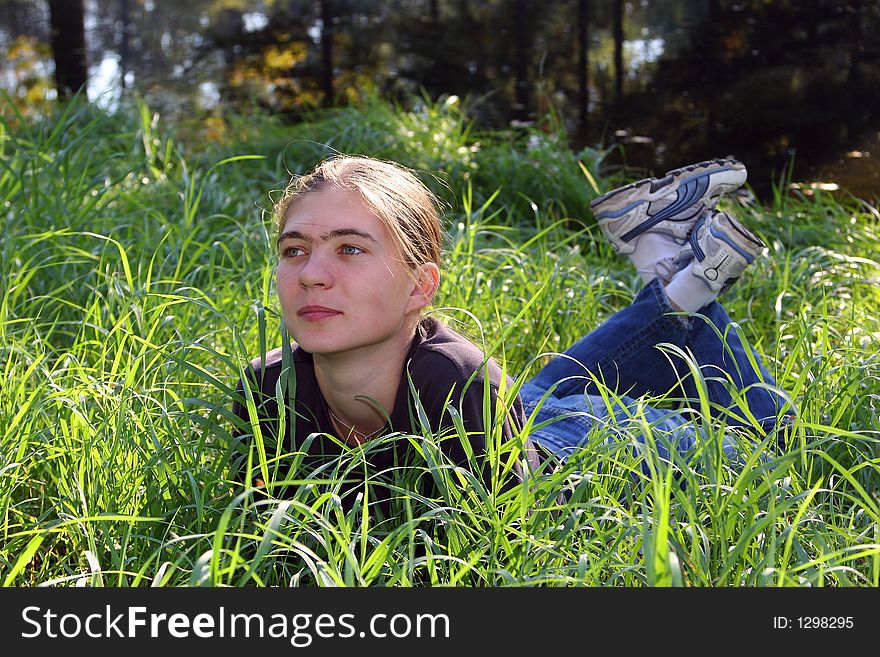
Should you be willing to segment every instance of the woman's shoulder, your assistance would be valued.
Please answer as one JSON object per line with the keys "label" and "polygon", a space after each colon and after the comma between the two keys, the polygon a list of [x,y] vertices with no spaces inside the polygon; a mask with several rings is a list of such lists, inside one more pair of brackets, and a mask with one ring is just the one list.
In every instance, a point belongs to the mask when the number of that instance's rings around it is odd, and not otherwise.
{"label": "woman's shoulder", "polygon": [[[275,402],[279,380],[289,381],[290,374],[296,383],[296,400],[309,408],[314,408],[320,393],[316,382],[312,357],[294,344],[289,351],[294,365],[289,375],[285,373],[285,347],[274,349],[252,359],[237,384],[237,392],[242,393],[246,380],[248,386],[255,396],[259,404],[266,404],[268,417],[277,417],[277,408]],[[239,415],[243,412],[240,399],[237,399],[233,407]]]}
{"label": "woman's shoulder", "polygon": [[[284,368],[285,358],[284,352],[288,351],[293,362],[296,379],[308,382],[314,378],[314,370],[311,355],[298,348],[296,344],[292,344],[290,350],[280,347],[269,351],[254,358],[249,362],[249,366],[245,372],[245,376],[266,395],[274,396],[277,383]],[[240,387],[243,381],[238,381]]]}
{"label": "woman's shoulder", "polygon": [[474,372],[478,373],[477,380],[483,378],[487,363],[491,382],[497,384],[502,372],[493,359],[487,358],[483,350],[470,339],[436,318],[429,317],[422,320],[418,328],[417,336],[409,357],[409,369],[411,373],[421,371],[431,376],[456,374],[459,378],[468,379]]}

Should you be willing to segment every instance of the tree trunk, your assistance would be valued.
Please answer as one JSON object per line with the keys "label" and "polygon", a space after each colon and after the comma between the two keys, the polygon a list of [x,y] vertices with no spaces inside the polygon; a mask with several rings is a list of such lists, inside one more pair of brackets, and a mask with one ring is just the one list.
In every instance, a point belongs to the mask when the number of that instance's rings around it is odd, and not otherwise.
{"label": "tree trunk", "polygon": [[[722,63],[723,57],[720,24],[720,8],[718,0],[710,0],[708,7],[708,24],[706,29],[709,47],[705,48],[702,53],[705,76],[703,83],[706,88],[712,88],[722,83],[726,68]],[[705,126],[705,143],[710,152],[716,152],[719,137],[717,128],[718,116],[718,106],[721,95],[716,93],[706,95],[707,112]]]}
{"label": "tree trunk", "polygon": [[624,38],[623,29],[623,5],[622,0],[614,0],[612,9],[613,13],[614,62],[615,70],[615,90],[614,101],[615,115],[619,112],[622,106],[623,96],[623,42]]}
{"label": "tree trunk", "polygon": [[130,0],[120,0],[120,16],[121,28],[119,52],[120,64],[120,88],[124,91],[126,88],[126,75],[128,70],[129,60],[129,53],[130,17]]}
{"label": "tree trunk", "polygon": [[862,19],[863,9],[861,0],[854,0],[851,4],[852,11],[851,16],[851,32],[853,36],[851,42],[852,46],[850,50],[850,63],[847,75],[848,84],[854,89],[860,89],[861,83],[860,67],[861,63],[864,58],[863,54],[865,49],[865,34]]}
{"label": "tree trunk", "polygon": [[82,95],[86,100],[87,68],[84,29],[84,9],[82,0],[49,0],[51,32],[51,43],[55,64],[55,80],[59,100],[67,99],[81,89]]}
{"label": "tree trunk", "polygon": [[334,85],[333,40],[333,8],[330,0],[321,0],[320,4],[321,8],[321,17],[322,25],[321,38],[323,69],[323,76],[322,85],[324,93],[324,98],[323,103],[325,107],[333,106],[335,97]]}
{"label": "tree trunk", "polygon": [[578,64],[579,68],[578,73],[579,91],[578,95],[579,107],[578,138],[578,147],[585,146],[588,140],[589,132],[588,124],[589,116],[589,76],[588,72],[589,62],[589,0],[578,0]]}
{"label": "tree trunk", "polygon": [[529,119],[530,103],[529,63],[531,43],[531,22],[530,9],[528,0],[516,0],[513,4],[514,11],[513,22],[515,95],[513,116],[515,120],[525,121]]}

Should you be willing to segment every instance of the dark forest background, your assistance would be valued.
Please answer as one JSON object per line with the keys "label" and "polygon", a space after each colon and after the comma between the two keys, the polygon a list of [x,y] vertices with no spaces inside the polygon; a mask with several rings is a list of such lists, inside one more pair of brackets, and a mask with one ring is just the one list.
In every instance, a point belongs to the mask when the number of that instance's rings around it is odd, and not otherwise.
{"label": "dark forest background", "polygon": [[136,93],[163,115],[220,121],[225,113],[268,113],[298,123],[322,108],[356,104],[373,95],[407,106],[451,95],[460,96],[479,130],[511,129],[524,124],[564,133],[575,152],[586,147],[610,150],[605,162],[657,173],[688,161],[733,154],[749,164],[753,189],[762,194],[786,176],[808,190],[810,185],[840,186],[864,197],[880,197],[880,49],[880,0],[814,1],[716,0],[546,0],[397,0],[386,2],[363,0],[199,0],[181,3],[164,0],[0,0],[0,82],[8,93],[3,103],[34,114],[80,90],[90,101],[112,109]]}

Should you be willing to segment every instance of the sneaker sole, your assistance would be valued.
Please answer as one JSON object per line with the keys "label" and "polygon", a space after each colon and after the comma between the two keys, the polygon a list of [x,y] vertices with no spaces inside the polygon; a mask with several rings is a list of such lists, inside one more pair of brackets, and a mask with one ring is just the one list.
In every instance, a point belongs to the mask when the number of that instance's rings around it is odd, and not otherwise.
{"label": "sneaker sole", "polygon": [[[673,203],[617,238],[621,241],[627,243],[664,221],[693,222],[707,207],[697,207],[691,215],[678,219],[671,218],[690,207],[698,205],[711,191],[716,197],[741,186],[747,178],[746,167],[737,160],[729,158],[704,161],[669,171],[661,178],[648,178],[630,184],[601,196],[591,202],[595,217],[601,226],[603,221],[620,217],[642,204],[648,204],[666,196],[675,190],[679,195]],[[597,207],[604,204],[612,206],[596,212]]]}
{"label": "sneaker sole", "polygon": [[[650,186],[647,198],[629,204],[626,209],[618,208],[614,210],[615,216],[619,216],[642,202],[649,202],[665,196],[673,188],[679,184],[683,184],[702,175],[732,171],[745,172],[745,166],[737,160],[726,158],[709,160],[668,171],[662,178],[646,178],[616,189],[598,197],[590,203],[591,209],[617,196],[628,195],[637,190],[642,195],[644,186]],[[618,204],[624,204],[625,200],[619,200]],[[745,182],[744,176],[740,184]]]}

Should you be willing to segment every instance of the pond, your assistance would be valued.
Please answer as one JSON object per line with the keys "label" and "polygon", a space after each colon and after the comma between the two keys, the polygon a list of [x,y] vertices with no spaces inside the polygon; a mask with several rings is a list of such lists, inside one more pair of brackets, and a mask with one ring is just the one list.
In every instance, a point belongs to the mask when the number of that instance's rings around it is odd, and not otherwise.
{"label": "pond", "polygon": [[[751,185],[759,198],[771,194],[774,182],[787,193],[794,186],[805,194],[842,188],[871,201],[880,198],[880,45],[873,36],[880,28],[879,0],[824,1],[622,0],[591,1],[481,0],[314,1],[235,1],[91,0],[84,2],[83,30],[88,64],[88,96],[94,102],[113,108],[125,94],[138,93],[165,116],[211,114],[229,106],[249,111],[257,107],[296,122],[313,108],[353,101],[369,91],[403,101],[421,93],[468,97],[478,128],[503,128],[516,121],[565,127],[576,150],[586,146],[608,150],[606,164],[657,174],[686,162],[733,154],[749,165]],[[0,84],[20,103],[54,93],[49,9],[43,1],[7,0],[0,5]]]}

